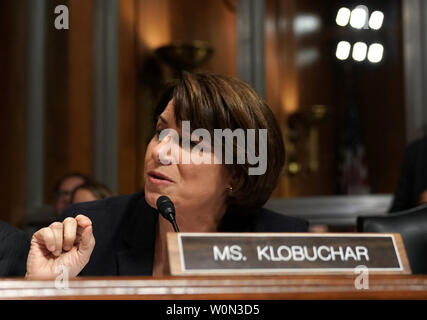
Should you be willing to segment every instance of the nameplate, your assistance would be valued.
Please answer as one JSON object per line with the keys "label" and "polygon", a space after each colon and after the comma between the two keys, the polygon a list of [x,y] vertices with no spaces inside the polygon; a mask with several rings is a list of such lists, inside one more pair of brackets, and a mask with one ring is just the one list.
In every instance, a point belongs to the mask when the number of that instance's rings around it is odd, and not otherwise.
{"label": "nameplate", "polygon": [[170,271],[172,275],[225,274],[307,274],[354,273],[357,268],[368,268],[369,272],[388,274],[396,273],[411,274],[405,250],[399,234],[369,233],[167,233]]}

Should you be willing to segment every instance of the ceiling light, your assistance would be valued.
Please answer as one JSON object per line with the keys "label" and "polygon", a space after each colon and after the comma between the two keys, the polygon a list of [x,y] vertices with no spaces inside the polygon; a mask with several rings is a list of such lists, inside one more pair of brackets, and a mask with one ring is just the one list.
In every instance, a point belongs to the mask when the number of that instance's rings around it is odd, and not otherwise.
{"label": "ceiling light", "polygon": [[336,50],[336,57],[340,60],[345,60],[349,57],[350,53],[351,47],[350,43],[346,41],[342,41],[338,43]]}
{"label": "ceiling light", "polygon": [[364,60],[366,57],[367,51],[367,47],[366,43],[362,42],[356,42],[353,47],[353,51],[352,56],[354,60],[359,61],[359,62]]}
{"label": "ceiling light", "polygon": [[371,15],[369,21],[369,27],[372,29],[376,30],[380,29],[383,23],[384,18],[384,14],[380,11],[374,11]]}
{"label": "ceiling light", "polygon": [[363,8],[359,7],[358,7],[351,11],[350,25],[354,28],[359,29],[360,29],[365,26],[367,18],[367,10]]}
{"label": "ceiling light", "polygon": [[378,43],[374,43],[369,46],[368,55],[368,60],[373,63],[377,63],[381,61],[383,57],[384,48],[383,45],[382,45]]}
{"label": "ceiling light", "polygon": [[350,19],[351,11],[347,8],[343,7],[339,9],[336,18],[336,24],[343,27],[347,25]]}

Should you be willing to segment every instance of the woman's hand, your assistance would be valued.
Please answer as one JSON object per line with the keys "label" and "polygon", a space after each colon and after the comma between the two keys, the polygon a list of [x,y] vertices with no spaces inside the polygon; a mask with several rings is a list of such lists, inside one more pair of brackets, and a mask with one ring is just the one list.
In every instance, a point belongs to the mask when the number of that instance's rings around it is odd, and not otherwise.
{"label": "woman's hand", "polygon": [[26,278],[53,278],[58,275],[58,267],[64,267],[68,269],[68,273],[70,277],[74,277],[78,275],[83,268],[88,263],[95,244],[95,239],[92,232],[92,222],[87,216],[79,215],[75,218],[66,218],[62,223],[58,222],[52,223],[49,227],[43,228],[36,232],[32,237],[30,250],[27,261],[27,269]]}

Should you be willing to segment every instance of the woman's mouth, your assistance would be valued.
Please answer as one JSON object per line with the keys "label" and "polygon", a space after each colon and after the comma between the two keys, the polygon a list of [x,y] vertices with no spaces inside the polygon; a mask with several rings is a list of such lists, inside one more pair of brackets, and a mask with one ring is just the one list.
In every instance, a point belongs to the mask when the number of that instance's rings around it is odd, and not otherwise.
{"label": "woman's mouth", "polygon": [[173,183],[173,180],[161,173],[153,171],[147,172],[148,178],[152,183],[161,185],[165,185]]}

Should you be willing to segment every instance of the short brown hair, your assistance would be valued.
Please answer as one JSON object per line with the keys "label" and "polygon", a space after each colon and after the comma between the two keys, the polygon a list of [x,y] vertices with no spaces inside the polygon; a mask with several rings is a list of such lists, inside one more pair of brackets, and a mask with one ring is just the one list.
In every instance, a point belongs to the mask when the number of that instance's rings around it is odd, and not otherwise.
{"label": "short brown hair", "polygon": [[53,194],[56,196],[54,197],[58,196],[60,189],[62,183],[69,178],[75,178],[73,177],[80,178],[83,180],[83,183],[88,183],[86,182],[91,181],[91,178],[88,176],[79,172],[69,172],[71,173],[67,173],[60,178],[55,184],[53,188]]}
{"label": "short brown hair", "polygon": [[[270,196],[276,186],[281,175],[285,160],[285,150],[281,130],[272,111],[264,100],[246,83],[236,78],[222,75],[206,73],[192,74],[185,71],[180,78],[169,85],[154,112],[154,126],[170,100],[173,99],[176,123],[179,127],[182,120],[189,120],[191,124],[191,129],[204,128],[213,133],[215,129],[229,129],[234,130],[240,128],[244,130],[246,136],[247,129],[267,129],[267,171],[261,175],[248,175],[249,164],[246,159],[245,164],[237,164],[235,160],[232,165],[226,164],[233,177],[232,184],[233,190],[229,199],[228,209],[239,208],[255,209],[263,206]],[[234,155],[236,155],[237,144],[233,141]]]}
{"label": "short brown hair", "polygon": [[72,194],[72,200],[73,202],[74,198],[75,195],[78,190],[86,190],[90,191],[93,195],[95,197],[99,200],[107,198],[113,196],[113,194],[111,190],[105,185],[101,183],[97,182],[93,180],[88,180],[90,181],[87,181],[83,184],[75,188]]}

